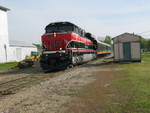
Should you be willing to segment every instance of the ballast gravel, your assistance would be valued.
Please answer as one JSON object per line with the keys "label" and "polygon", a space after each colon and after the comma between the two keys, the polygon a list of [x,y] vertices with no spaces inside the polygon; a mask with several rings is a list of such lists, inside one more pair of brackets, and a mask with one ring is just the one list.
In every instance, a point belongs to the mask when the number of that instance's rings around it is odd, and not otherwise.
{"label": "ballast gravel", "polygon": [[[65,71],[60,74],[61,75],[53,78],[49,78],[48,80],[37,85],[35,85],[29,88],[25,88],[15,94],[5,96],[5,97],[0,98],[0,113],[63,113],[65,110],[64,103],[66,106],[66,103],[70,101],[74,96],[78,90],[78,89],[96,79],[93,77],[91,72],[95,69],[94,68],[93,66],[80,66],[78,67],[73,69],[69,71]],[[92,64],[98,62],[100,61],[93,61]]]}

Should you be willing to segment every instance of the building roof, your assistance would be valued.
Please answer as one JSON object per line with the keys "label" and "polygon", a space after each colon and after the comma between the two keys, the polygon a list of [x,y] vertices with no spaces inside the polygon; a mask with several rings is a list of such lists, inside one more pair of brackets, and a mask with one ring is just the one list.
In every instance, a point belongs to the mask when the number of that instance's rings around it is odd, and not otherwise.
{"label": "building roof", "polygon": [[7,7],[0,6],[0,10],[7,11],[11,9],[5,8]]}
{"label": "building roof", "polygon": [[32,45],[32,44],[21,41],[15,40],[9,40],[9,44],[10,46],[14,46],[17,47],[15,46],[22,47],[36,47]]}
{"label": "building roof", "polygon": [[142,37],[138,35],[137,35],[133,33],[134,34],[129,33],[125,32],[127,33],[124,33],[115,37],[112,38],[112,40],[115,38],[120,37],[120,36],[128,34],[128,35],[132,35],[138,37]]}

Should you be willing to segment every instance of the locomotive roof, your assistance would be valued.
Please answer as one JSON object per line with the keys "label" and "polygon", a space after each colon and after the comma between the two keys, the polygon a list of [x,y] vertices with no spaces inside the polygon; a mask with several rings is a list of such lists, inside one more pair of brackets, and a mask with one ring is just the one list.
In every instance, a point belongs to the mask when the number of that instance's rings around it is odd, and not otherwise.
{"label": "locomotive roof", "polygon": [[60,22],[53,22],[48,25],[52,25],[65,24],[71,24],[75,25],[72,23],[67,21],[64,21]]}
{"label": "locomotive roof", "polygon": [[64,21],[60,22],[53,22],[47,25],[46,27],[53,25],[63,25],[64,24],[65,25],[66,24],[75,26],[83,30],[83,29],[72,23],[67,21]]}

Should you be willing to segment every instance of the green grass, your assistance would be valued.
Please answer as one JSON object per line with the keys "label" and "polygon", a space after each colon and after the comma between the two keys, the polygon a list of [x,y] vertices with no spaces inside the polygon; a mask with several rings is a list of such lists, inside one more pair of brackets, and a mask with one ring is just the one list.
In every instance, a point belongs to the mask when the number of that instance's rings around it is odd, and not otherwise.
{"label": "green grass", "polygon": [[6,63],[0,64],[0,70],[12,68],[16,66],[17,66],[18,63],[16,62],[10,62]]}
{"label": "green grass", "polygon": [[[97,80],[89,84],[79,91],[78,95],[78,99],[70,104],[70,108],[68,110],[69,112],[78,113],[150,113],[150,54],[142,54],[142,63],[119,64],[109,66],[105,66],[113,69],[120,68],[124,68],[124,70],[113,71],[109,72],[99,72],[104,76],[97,77]],[[111,85],[106,88],[103,87],[106,83]]]}
{"label": "green grass", "polygon": [[[142,55],[143,61],[144,62],[140,63],[126,64],[122,65],[122,67],[127,68],[124,72],[126,76],[124,79],[116,83],[115,82],[115,86],[117,86],[117,91],[121,93],[117,96],[123,100],[119,102],[122,103],[118,106],[119,105],[108,105],[107,108],[108,111],[111,111],[111,113],[150,113],[150,54],[144,54]],[[118,98],[117,100],[119,100]]]}

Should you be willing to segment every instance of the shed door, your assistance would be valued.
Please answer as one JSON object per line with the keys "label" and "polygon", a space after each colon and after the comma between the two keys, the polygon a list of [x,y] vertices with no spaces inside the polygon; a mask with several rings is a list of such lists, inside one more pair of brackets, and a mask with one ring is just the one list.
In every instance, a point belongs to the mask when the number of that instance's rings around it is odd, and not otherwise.
{"label": "shed door", "polygon": [[129,61],[127,60],[131,60],[131,47],[130,42],[127,42],[123,43],[123,52],[124,56],[123,54],[124,60]]}

